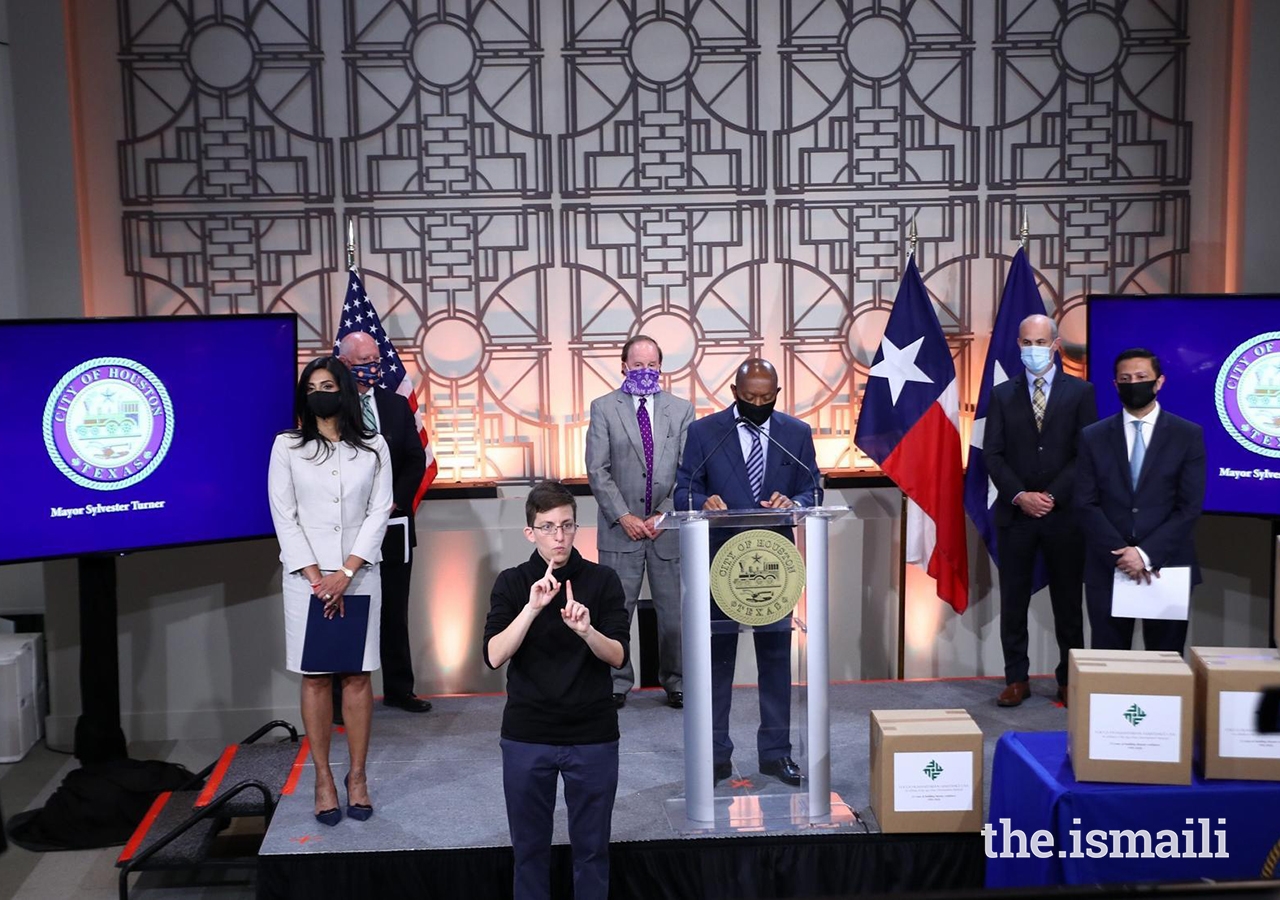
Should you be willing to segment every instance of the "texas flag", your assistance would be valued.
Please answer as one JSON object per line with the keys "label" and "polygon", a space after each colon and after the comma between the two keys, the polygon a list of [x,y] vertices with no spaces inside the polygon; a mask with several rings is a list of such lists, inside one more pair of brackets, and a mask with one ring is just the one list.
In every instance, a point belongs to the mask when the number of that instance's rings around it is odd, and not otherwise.
{"label": "texas flag", "polygon": [[[964,505],[993,559],[998,565],[997,536],[993,510],[997,499],[997,490],[990,480],[984,458],[985,419],[994,387],[1017,375],[1022,369],[1018,339],[1019,325],[1028,316],[1047,312],[1038,290],[1034,273],[1024,250],[1019,249],[1014,257],[1007,276],[994,324],[977,402],[964,488]],[[1047,584],[1047,572],[1043,565],[1038,565],[1032,590],[1038,590]]]}
{"label": "texas flag", "polygon": [[948,345],[913,258],[908,263],[867,382],[854,441],[895,482],[908,498],[906,562],[923,566],[936,581],[938,596],[962,614],[968,604],[968,568],[962,492],[963,487],[958,396],[955,368]]}

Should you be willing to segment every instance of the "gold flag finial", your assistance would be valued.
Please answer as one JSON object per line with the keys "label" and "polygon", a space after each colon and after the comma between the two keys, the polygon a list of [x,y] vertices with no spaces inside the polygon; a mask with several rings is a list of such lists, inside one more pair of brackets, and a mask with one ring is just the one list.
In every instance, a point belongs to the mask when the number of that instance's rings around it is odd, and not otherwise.
{"label": "gold flag finial", "polygon": [[916,250],[918,235],[915,216],[913,215],[911,219],[908,234],[908,259],[913,258]]}
{"label": "gold flag finial", "polygon": [[1026,250],[1029,237],[1029,225],[1027,212],[1025,206],[1022,211],[1022,220],[1019,235],[1019,240],[1021,248],[1025,251]]}
{"label": "gold flag finial", "polygon": [[349,218],[347,230],[347,243],[346,247],[348,268],[353,268],[355,265],[356,254],[355,235],[355,226],[353,218]]}

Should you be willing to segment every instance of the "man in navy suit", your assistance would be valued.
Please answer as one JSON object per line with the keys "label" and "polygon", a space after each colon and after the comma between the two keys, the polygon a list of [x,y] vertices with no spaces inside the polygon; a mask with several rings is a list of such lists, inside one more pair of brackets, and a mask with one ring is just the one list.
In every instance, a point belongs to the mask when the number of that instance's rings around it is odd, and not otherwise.
{"label": "man in navy suit", "polygon": [[996,700],[1001,707],[1018,707],[1030,694],[1027,621],[1038,552],[1045,560],[1060,658],[1056,670],[1059,702],[1066,702],[1069,649],[1084,647],[1082,588],[1084,544],[1072,504],[1079,433],[1097,419],[1093,385],[1056,369],[1054,355],[1061,348],[1056,323],[1044,314],[1028,316],[1020,324],[1018,339],[1024,370],[993,389],[987,415],[983,450],[988,472],[999,494],[994,508],[998,537],[1002,644],[1007,685]]}
{"label": "man in navy suit", "polygon": [[[1117,356],[1112,372],[1123,410],[1086,428],[1082,434],[1077,465],[1076,500],[1086,538],[1085,588],[1094,648],[1128,650],[1131,646],[1135,620],[1111,616],[1112,585],[1117,570],[1135,580],[1150,581],[1164,567],[1191,566],[1193,585],[1200,581],[1193,539],[1194,527],[1202,508],[1206,479],[1206,456],[1201,426],[1161,409],[1157,397],[1165,381],[1157,356],[1146,349],[1130,349]],[[1143,641],[1146,649],[1182,652],[1187,632],[1187,621],[1143,620]]]}
{"label": "man in navy suit", "polygon": [[414,695],[414,677],[408,627],[408,607],[412,558],[412,547],[416,546],[413,502],[426,470],[426,457],[411,410],[403,397],[376,385],[381,380],[380,355],[377,342],[366,332],[352,332],[343,338],[339,347],[339,359],[347,365],[356,379],[366,426],[383,435],[391,455],[394,506],[391,512],[392,520],[403,517],[406,521],[409,554],[405,553],[406,534],[398,528],[388,528],[380,569],[383,596],[380,623],[380,653],[383,678],[384,704],[412,712],[427,712],[433,707],[429,700]]}
{"label": "man in navy suit", "polygon": [[[819,475],[810,426],[774,409],[779,388],[776,370],[769,362],[753,357],[739,366],[732,390],[736,405],[690,424],[676,482],[675,508],[712,510],[812,506],[816,503],[815,489]],[[800,769],[791,757],[789,730],[791,616],[753,631],[759,677],[760,724],[757,735],[759,771],[796,786],[802,781]],[[714,777],[718,782],[732,773],[731,755],[733,748],[728,729],[738,629],[714,604],[711,640]],[[733,534],[729,528],[711,529],[711,558]],[[791,528],[772,529],[791,536]]]}

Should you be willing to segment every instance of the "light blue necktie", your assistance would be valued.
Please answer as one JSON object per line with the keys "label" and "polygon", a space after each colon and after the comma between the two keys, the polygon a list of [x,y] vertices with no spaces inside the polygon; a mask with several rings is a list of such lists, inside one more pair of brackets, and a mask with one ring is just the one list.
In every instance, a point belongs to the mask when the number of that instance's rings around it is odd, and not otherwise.
{"label": "light blue necktie", "polygon": [[377,425],[372,405],[373,398],[371,392],[366,392],[361,398],[362,411],[364,424],[368,430],[377,432]]}
{"label": "light blue necktie", "polygon": [[1135,429],[1135,436],[1130,459],[1131,476],[1133,488],[1136,490],[1145,455],[1146,447],[1142,428],[1143,422],[1135,420],[1132,424]]}
{"label": "light blue necktie", "polygon": [[747,461],[747,473],[754,497],[757,501],[761,499],[765,467],[764,458],[759,432],[751,428],[750,432],[752,443]]}

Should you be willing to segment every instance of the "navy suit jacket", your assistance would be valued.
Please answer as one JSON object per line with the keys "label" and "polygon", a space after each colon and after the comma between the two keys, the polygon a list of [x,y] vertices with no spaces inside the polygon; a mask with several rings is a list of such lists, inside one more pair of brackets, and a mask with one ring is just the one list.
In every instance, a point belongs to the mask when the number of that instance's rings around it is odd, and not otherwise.
{"label": "navy suit jacket", "polygon": [[1109,590],[1117,563],[1112,551],[1132,544],[1146,553],[1154,570],[1169,566],[1191,566],[1193,585],[1201,580],[1193,540],[1194,525],[1202,510],[1206,479],[1206,457],[1202,427],[1162,408],[1152,433],[1136,489],[1132,485],[1122,412],[1115,414],[1086,428],[1081,435],[1076,474],[1076,504],[1086,541],[1085,584]]}
{"label": "navy suit jacket", "polygon": [[392,517],[404,515],[408,518],[410,545],[416,547],[416,533],[413,511],[413,500],[425,474],[426,466],[425,452],[419,436],[413,414],[403,396],[380,387],[373,387],[374,401],[377,408],[380,431],[387,443],[391,459],[395,508]]}
{"label": "navy suit jacket", "polygon": [[1094,389],[1092,384],[1059,371],[1054,376],[1041,429],[1036,429],[1025,368],[1018,376],[995,387],[987,411],[984,439],[983,458],[991,479],[999,492],[994,514],[997,525],[1007,526],[1023,513],[1013,504],[1013,498],[1023,491],[1047,492],[1054,497],[1054,509],[1072,514],[1078,439],[1082,430],[1097,420]]}
{"label": "navy suit jacket", "polygon": [[[735,421],[737,417],[736,406],[695,421],[690,425],[676,480],[675,510],[701,510],[708,496],[718,494],[730,509],[763,509],[752,493]],[[814,485],[820,477],[811,430],[806,423],[775,410],[769,422],[770,436],[797,457],[803,465],[799,465],[776,446],[767,446],[762,499],[766,499],[776,491],[792,499],[798,505],[815,506]],[[711,529],[712,555],[732,535],[730,529]],[[773,529],[788,533],[790,529]]]}

